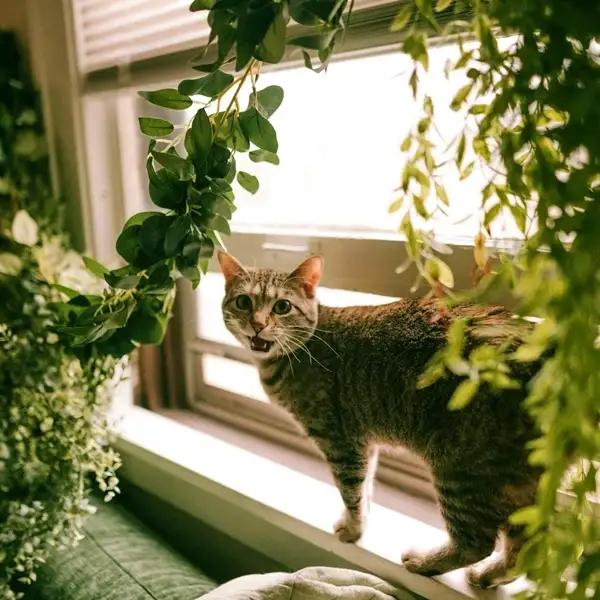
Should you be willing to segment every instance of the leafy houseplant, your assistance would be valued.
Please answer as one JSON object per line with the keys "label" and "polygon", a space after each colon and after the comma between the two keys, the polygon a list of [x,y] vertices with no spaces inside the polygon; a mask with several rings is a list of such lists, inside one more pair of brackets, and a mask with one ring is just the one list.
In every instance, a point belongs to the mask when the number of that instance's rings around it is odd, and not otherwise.
{"label": "leafy houseplant", "polygon": [[[36,95],[21,63],[14,60],[18,55],[13,36],[0,34],[0,73],[0,299],[0,544],[0,599],[18,598],[18,586],[35,580],[35,570],[53,548],[67,547],[79,541],[82,519],[94,510],[88,501],[91,475],[109,499],[118,490],[115,472],[119,465],[118,457],[108,446],[107,412],[109,399],[107,388],[117,373],[118,359],[89,352],[76,354],[65,339],[52,331],[66,310],[79,310],[77,306],[65,308],[59,286],[63,284],[86,292],[101,291],[98,280],[88,273],[80,256],[68,248],[66,237],[59,234],[58,203],[51,194],[47,156]],[[24,206],[38,217],[43,227],[39,227]]]}
{"label": "leafy houseplant", "polygon": [[[453,343],[430,364],[419,385],[426,386],[450,370],[465,378],[450,404],[455,410],[465,406],[480,386],[512,386],[510,364],[538,359],[551,344],[556,349],[537,378],[531,382],[526,405],[543,434],[532,446],[531,461],[544,468],[536,505],[515,514],[514,521],[525,526],[531,539],[522,552],[519,568],[535,583],[529,594],[537,598],[584,598],[591,588],[596,598],[600,588],[600,549],[597,523],[586,506],[589,493],[596,491],[596,461],[600,454],[600,434],[597,426],[600,398],[600,354],[598,350],[600,255],[597,250],[600,210],[600,139],[595,130],[600,112],[597,96],[600,89],[600,4],[555,0],[407,0],[390,27],[405,33],[401,49],[415,61],[410,86],[423,107],[422,116],[400,148],[409,158],[400,176],[399,199],[389,208],[399,219],[410,256],[442,304],[464,298],[452,292],[453,273],[436,252],[435,239],[416,225],[416,216],[426,223],[451,200],[438,178],[442,165],[454,164],[464,179],[477,167],[490,175],[481,195],[481,229],[474,243],[474,270],[479,283],[469,297],[483,299],[498,286],[510,288],[516,300],[516,313],[542,317],[525,345],[513,355],[486,347],[466,357],[462,350],[463,322],[454,324],[448,334]],[[147,164],[150,196],[160,211],[140,214],[127,221],[116,245],[127,266],[113,272],[91,261],[91,268],[111,285],[114,291],[92,304],[94,314],[73,315],[61,331],[73,336],[74,346],[96,345],[125,351],[136,343],[159,343],[173,302],[174,280],[182,276],[197,285],[221,233],[227,234],[234,206],[234,181],[254,194],[260,186],[253,174],[236,171],[235,152],[248,152],[252,161],[277,163],[278,139],[269,119],[284,98],[279,86],[259,87],[261,66],[281,62],[288,52],[301,51],[306,67],[323,71],[347,28],[353,3],[345,0],[192,0],[191,11],[206,10],[211,31],[208,45],[191,66],[203,75],[180,82],[178,88],[139,92],[151,103],[174,110],[188,109],[200,96],[204,100],[190,123],[178,130],[167,120],[140,117],[140,128],[150,139]],[[471,128],[445,146],[436,135],[436,109],[433,99],[422,92],[419,83],[428,68],[428,40],[430,35],[451,36],[460,46],[460,58],[448,69],[463,73],[467,81],[452,100],[451,109],[463,112]],[[490,227],[506,214],[512,216],[523,235],[522,251],[493,263],[488,242]],[[560,509],[556,499],[570,455],[586,458],[566,487],[573,502]],[[569,567],[575,574],[575,583],[568,587],[562,576]],[[500,36],[519,35],[514,44],[498,45]],[[240,92],[248,81],[253,89],[246,105]],[[468,22],[452,16],[470,14]]]}

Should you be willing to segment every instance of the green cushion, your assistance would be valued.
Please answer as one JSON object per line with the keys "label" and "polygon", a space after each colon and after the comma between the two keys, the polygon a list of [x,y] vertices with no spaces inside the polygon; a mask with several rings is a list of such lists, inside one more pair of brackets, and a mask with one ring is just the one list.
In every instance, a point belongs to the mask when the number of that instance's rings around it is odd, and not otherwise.
{"label": "green cushion", "polygon": [[26,600],[194,600],[216,587],[216,583],[176,552],[123,508],[114,503],[99,506],[97,513],[85,523],[85,538],[75,550],[55,554],[38,572],[38,581],[27,591]]}

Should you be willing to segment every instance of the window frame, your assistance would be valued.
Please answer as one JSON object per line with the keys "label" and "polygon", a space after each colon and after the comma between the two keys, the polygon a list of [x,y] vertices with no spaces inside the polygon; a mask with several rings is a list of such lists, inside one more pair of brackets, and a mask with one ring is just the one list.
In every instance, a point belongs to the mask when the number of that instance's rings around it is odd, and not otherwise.
{"label": "window frame", "polygon": [[[366,292],[394,297],[407,297],[417,274],[414,267],[399,277],[393,272],[407,257],[403,238],[398,235],[353,233],[264,230],[237,227],[226,242],[229,250],[237,256],[282,269],[291,268],[305,254],[323,254],[327,262],[323,286]],[[143,208],[144,200],[138,175],[123,177],[130,169],[138,149],[130,147],[138,105],[133,90],[174,81],[190,75],[185,65],[197,50],[184,50],[166,55],[101,69],[83,74],[80,99],[84,108],[100,95],[118,93],[104,107],[114,124],[119,124],[114,139],[91,151],[89,130],[85,146],[88,165],[99,162],[113,165],[109,179],[112,185],[113,215],[126,217]],[[185,343],[184,364],[188,407],[193,410],[316,456],[320,453],[283,409],[207,385],[202,378],[202,357],[205,353],[250,362],[242,349],[201,339],[195,335],[196,297],[188,285],[178,285],[184,324],[177,323]],[[404,32],[390,32],[389,26],[405,2],[380,2],[368,0],[359,4],[360,9],[353,14],[343,45],[333,57],[338,61],[396,52]],[[393,454],[383,453],[377,477],[393,485],[430,500],[436,497],[426,467],[419,459],[404,451]],[[471,239],[445,240],[455,249],[448,262],[454,270],[458,289],[470,287],[470,271],[473,263]],[[113,259],[107,240],[115,238],[119,230],[113,217],[112,226],[94,241],[101,259]],[[302,65],[298,53],[289,52],[281,63],[264,70],[290,69]],[[431,39],[431,45],[452,44],[453,38]],[[113,151],[120,157],[120,165],[114,165]],[[213,259],[209,269],[214,272],[219,269]],[[88,122],[92,117],[85,113],[84,120]],[[155,107],[147,107],[147,112],[152,112]]]}

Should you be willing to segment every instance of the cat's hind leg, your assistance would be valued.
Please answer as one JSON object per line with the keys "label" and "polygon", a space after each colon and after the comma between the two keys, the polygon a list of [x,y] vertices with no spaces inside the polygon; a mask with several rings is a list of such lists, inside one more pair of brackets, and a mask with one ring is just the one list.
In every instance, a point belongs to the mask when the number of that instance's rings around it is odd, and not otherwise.
{"label": "cat's hind leg", "polygon": [[500,526],[505,520],[496,513],[493,492],[483,484],[470,484],[466,482],[463,486],[456,480],[438,480],[437,485],[441,512],[446,524],[446,528],[450,539],[445,545],[426,551],[410,550],[402,554],[402,564],[408,571],[427,576],[434,576],[477,563],[491,555],[494,549]]}
{"label": "cat's hind leg", "polygon": [[500,552],[489,557],[479,563],[474,565],[467,570],[467,578],[470,584],[485,589],[509,583],[515,580],[519,576],[512,571],[516,565],[519,553],[525,541],[522,528],[508,525],[501,533],[502,547]]}

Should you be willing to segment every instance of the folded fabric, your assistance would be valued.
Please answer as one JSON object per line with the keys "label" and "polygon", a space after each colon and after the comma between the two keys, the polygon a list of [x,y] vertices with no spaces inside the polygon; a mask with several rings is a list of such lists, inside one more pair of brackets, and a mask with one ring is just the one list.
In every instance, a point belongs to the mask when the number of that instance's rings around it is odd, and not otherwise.
{"label": "folded fabric", "polygon": [[386,582],[372,575],[347,569],[323,567],[309,567],[293,573],[278,573],[256,574],[239,577],[224,584],[202,596],[202,600],[327,600],[331,599],[346,600],[416,600],[418,597],[403,589],[398,589]]}

